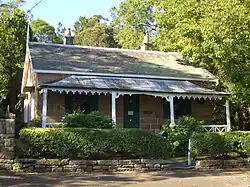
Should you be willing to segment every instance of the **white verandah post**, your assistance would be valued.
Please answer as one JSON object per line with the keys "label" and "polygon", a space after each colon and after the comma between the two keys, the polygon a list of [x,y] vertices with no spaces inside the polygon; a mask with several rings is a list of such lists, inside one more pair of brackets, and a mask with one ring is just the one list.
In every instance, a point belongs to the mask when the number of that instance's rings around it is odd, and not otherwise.
{"label": "white verandah post", "polygon": [[227,132],[231,131],[231,126],[230,113],[229,100],[226,100],[226,116],[227,128]]}
{"label": "white verandah post", "polygon": [[45,87],[43,90],[43,100],[42,115],[42,127],[45,128],[46,128],[46,124],[47,110],[47,99],[48,91]]}
{"label": "white verandah post", "polygon": [[116,128],[116,103],[117,93],[116,92],[112,92],[112,118],[115,125],[114,128]]}
{"label": "white verandah post", "polygon": [[170,126],[175,124],[174,113],[174,97],[173,96],[169,96],[170,104],[170,123],[171,121]]}

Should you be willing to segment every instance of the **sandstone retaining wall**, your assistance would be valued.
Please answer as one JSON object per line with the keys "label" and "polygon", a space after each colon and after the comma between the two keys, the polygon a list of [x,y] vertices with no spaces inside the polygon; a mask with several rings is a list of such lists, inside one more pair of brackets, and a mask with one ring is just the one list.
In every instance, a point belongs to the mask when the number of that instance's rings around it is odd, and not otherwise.
{"label": "sandstone retaining wall", "polygon": [[10,170],[17,170],[27,172],[105,172],[128,171],[139,171],[143,172],[148,171],[154,171],[167,170],[171,169],[172,162],[164,160],[142,159],[118,160],[72,160],[66,159],[62,160],[56,159],[16,159],[12,160],[2,159],[0,161],[0,167]]}
{"label": "sandstone retaining wall", "polygon": [[242,168],[246,168],[248,165],[248,159],[237,159],[233,160],[196,160],[195,163],[195,168],[200,169],[229,169],[238,168],[238,169]]}
{"label": "sandstone retaining wall", "polygon": [[15,120],[13,119],[0,119],[0,159],[14,159],[15,155]]}

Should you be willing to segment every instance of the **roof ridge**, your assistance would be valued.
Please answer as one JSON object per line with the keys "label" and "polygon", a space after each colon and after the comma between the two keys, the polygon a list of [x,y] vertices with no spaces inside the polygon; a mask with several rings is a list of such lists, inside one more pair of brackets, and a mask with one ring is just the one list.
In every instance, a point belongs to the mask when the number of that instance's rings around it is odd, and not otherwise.
{"label": "roof ridge", "polygon": [[29,42],[29,44],[34,44],[50,46],[62,47],[69,48],[75,48],[92,49],[100,49],[110,51],[125,51],[132,52],[147,53],[164,54],[174,54],[183,56],[183,55],[177,52],[172,52],[156,51],[149,50],[143,51],[145,50],[128,49],[116,48],[100,47],[87,46],[77,45],[58,44],[52,43],[36,42]]}

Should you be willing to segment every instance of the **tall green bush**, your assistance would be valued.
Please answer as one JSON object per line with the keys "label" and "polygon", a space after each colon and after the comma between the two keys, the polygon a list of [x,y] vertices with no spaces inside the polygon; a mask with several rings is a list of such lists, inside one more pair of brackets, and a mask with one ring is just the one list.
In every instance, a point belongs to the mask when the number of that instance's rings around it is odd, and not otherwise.
{"label": "tall green bush", "polygon": [[66,114],[62,119],[62,127],[67,127],[80,128],[89,128],[106,129],[110,129],[113,127],[114,123],[111,117],[107,116],[104,115],[98,112],[92,112],[87,114],[83,111],[79,110],[75,110],[72,114]]}
{"label": "tall green bush", "polygon": [[188,141],[193,133],[199,133],[204,132],[204,130],[202,126],[203,125],[203,121],[198,121],[194,118],[189,116],[182,116],[177,122],[175,126],[171,127],[167,126],[163,127],[167,134],[166,135],[168,141],[172,147],[172,156],[183,156],[187,154],[188,142]]}
{"label": "tall green bush", "polygon": [[111,130],[68,128],[49,129],[37,128],[25,128],[20,131],[20,155],[27,158],[56,158],[63,159],[67,158],[74,159],[110,159],[119,157],[128,158],[165,158],[167,155],[167,144],[166,139],[161,136],[150,133],[137,130],[117,130],[113,129]]}

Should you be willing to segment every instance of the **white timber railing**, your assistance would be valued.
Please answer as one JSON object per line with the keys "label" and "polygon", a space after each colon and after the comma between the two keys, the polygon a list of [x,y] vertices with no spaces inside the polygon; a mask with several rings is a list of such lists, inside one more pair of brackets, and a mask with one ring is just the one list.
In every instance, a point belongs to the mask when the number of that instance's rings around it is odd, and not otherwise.
{"label": "white timber railing", "polygon": [[228,129],[228,125],[203,125],[203,128],[208,132],[227,132],[231,130]]}

